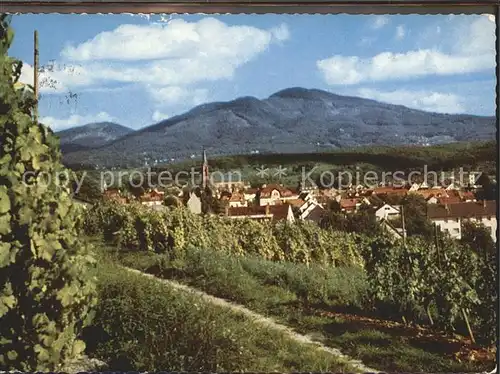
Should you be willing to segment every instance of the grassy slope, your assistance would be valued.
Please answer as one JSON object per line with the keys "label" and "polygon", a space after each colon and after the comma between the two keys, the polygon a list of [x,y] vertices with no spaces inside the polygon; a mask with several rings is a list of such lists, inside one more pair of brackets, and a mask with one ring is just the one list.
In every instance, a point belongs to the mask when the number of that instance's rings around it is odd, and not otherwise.
{"label": "grassy slope", "polygon": [[177,291],[136,274],[129,274],[110,261],[106,254],[101,251],[96,272],[98,279],[100,301],[93,325],[86,330],[84,338],[87,345],[87,353],[105,360],[110,366],[110,370],[129,371],[250,371],[273,372],[310,371],[351,372],[355,371],[339,359],[314,347],[295,342],[281,333],[265,329],[245,317],[223,308],[200,301],[197,297]]}
{"label": "grassy slope", "polygon": [[369,366],[388,371],[446,371],[450,372],[483,370],[492,368],[493,361],[473,362],[459,362],[454,356],[464,344],[463,340],[431,334],[424,329],[416,327],[404,327],[400,324],[354,317],[350,314],[331,312],[340,309],[354,311],[358,316],[362,314],[362,301],[365,285],[362,272],[356,269],[317,269],[288,264],[281,265],[263,260],[231,257],[223,254],[203,251],[188,251],[185,260],[170,262],[166,256],[143,253],[120,254],[115,260],[128,266],[166,278],[171,278],[201,289],[210,294],[228,299],[268,316],[272,316],[303,333],[314,334],[326,344],[340,349],[351,357],[359,359]]}

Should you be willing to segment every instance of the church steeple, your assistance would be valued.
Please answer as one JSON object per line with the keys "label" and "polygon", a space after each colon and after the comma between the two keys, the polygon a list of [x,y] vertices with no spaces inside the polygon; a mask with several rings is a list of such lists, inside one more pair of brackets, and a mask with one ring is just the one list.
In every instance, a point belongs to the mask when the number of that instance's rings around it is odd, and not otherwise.
{"label": "church steeple", "polygon": [[203,148],[203,156],[202,175],[202,186],[204,190],[208,185],[209,174],[207,157],[206,154],[205,148]]}

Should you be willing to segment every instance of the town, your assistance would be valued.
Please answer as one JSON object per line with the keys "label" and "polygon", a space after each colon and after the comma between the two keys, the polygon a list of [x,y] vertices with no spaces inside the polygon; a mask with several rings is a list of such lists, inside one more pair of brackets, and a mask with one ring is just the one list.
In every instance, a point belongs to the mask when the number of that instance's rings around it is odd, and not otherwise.
{"label": "town", "polygon": [[[483,190],[483,186],[478,184],[472,173],[465,187],[457,183],[451,183],[447,186],[429,185],[424,182],[396,186],[384,185],[373,187],[358,185],[342,189],[307,186],[287,187],[279,183],[263,184],[257,188],[252,188],[246,181],[238,180],[214,181],[210,178],[209,167],[205,151],[203,151],[201,182],[199,186],[179,188],[167,192],[154,188],[147,189],[137,196],[132,195],[117,188],[107,188],[103,193],[103,199],[112,199],[124,204],[136,201],[157,210],[165,209],[167,205],[186,206],[192,213],[199,214],[205,213],[216,214],[232,219],[242,219],[284,221],[292,223],[298,220],[307,220],[320,224],[329,209],[348,215],[364,209],[374,215],[383,229],[399,239],[407,234],[401,226],[402,214],[401,200],[408,196],[413,196],[425,200],[427,207],[427,217],[429,221],[452,238],[460,239],[463,222],[470,221],[483,224],[489,231],[493,240],[496,241],[497,220],[496,215],[496,201],[478,197]],[[204,206],[204,197],[207,193],[212,198],[213,206]]]}

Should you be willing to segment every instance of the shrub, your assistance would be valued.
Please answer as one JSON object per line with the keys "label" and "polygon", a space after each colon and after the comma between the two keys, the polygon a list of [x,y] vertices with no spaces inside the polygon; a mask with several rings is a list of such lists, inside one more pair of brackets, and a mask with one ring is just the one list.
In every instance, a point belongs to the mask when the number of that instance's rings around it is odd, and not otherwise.
{"label": "shrub", "polygon": [[95,285],[88,275],[88,269],[94,262],[88,247],[79,242],[77,228],[80,209],[72,203],[67,183],[49,183],[48,178],[65,171],[61,164],[58,143],[52,132],[46,127],[32,120],[31,113],[33,98],[22,98],[13,85],[20,77],[21,63],[7,56],[7,51],[12,41],[13,35],[7,15],[0,17],[0,107],[3,114],[0,118],[0,347],[0,370],[54,370],[62,364],[81,353],[85,346],[82,341],[77,339],[82,328],[89,321],[90,311],[95,301]]}

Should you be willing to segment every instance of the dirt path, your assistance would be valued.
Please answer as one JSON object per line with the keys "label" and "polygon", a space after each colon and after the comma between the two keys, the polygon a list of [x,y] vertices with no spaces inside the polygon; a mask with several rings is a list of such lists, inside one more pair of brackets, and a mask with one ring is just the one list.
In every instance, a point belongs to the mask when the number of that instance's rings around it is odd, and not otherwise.
{"label": "dirt path", "polygon": [[365,366],[360,360],[355,360],[343,354],[340,350],[326,346],[319,342],[313,340],[309,337],[298,333],[286,326],[278,323],[272,319],[261,315],[250,310],[242,306],[208,294],[204,292],[188,286],[184,285],[172,280],[158,278],[153,275],[144,273],[134,269],[123,267],[126,270],[155,280],[159,282],[183,291],[195,294],[207,302],[227,308],[240,313],[248,317],[257,323],[272,329],[283,332],[292,339],[300,343],[314,345],[321,350],[329,353],[339,358],[339,360],[346,362],[359,372],[368,373],[377,373],[381,371]]}

